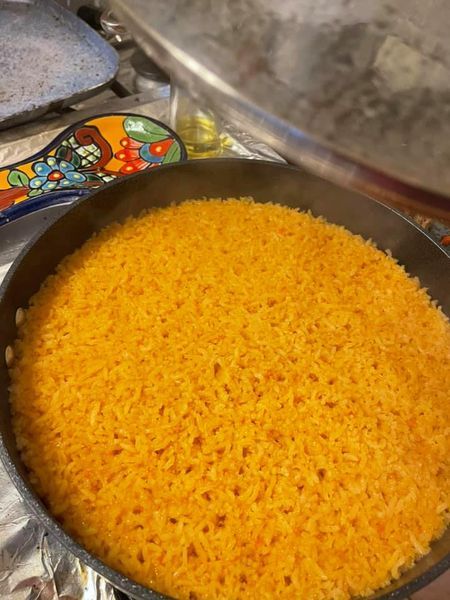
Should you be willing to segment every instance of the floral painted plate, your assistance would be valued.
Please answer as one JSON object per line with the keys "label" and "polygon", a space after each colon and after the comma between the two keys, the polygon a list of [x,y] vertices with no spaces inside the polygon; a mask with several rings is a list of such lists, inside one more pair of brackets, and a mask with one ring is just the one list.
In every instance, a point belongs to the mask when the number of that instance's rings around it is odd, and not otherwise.
{"label": "floral painted plate", "polygon": [[185,160],[187,156],[184,145],[177,135],[164,124],[149,117],[130,114],[107,114],[82,121],[63,131],[45,148],[27,159],[0,169],[0,225],[6,223],[37,210],[53,205],[71,202],[74,198],[117,178],[160,165]]}

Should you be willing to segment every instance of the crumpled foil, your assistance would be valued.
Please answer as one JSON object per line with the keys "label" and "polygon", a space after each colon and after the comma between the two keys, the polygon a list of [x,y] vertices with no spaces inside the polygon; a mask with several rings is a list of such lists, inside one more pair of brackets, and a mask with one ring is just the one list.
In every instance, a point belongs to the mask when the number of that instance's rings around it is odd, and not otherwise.
{"label": "crumpled foil", "polygon": [[0,598],[11,600],[116,600],[115,593],[111,585],[89,568],[85,566],[60,544],[54,537],[47,534],[38,521],[23,502],[4,469],[0,466]]}
{"label": "crumpled foil", "polygon": [[[52,536],[48,535],[37,519],[26,506],[0,463],[0,598],[4,600],[118,600],[125,597],[113,589],[111,585],[94,571],[83,564]],[[254,159],[282,161],[280,156],[263,144],[229,126],[225,126],[222,135],[225,140],[223,156],[239,156]],[[0,139],[0,165],[30,156],[54,138],[64,126],[47,127],[45,132],[34,133],[25,139],[13,142]],[[160,101],[135,107],[130,112],[144,114],[168,123],[168,101]],[[0,281],[5,273],[0,273]],[[80,115],[75,120],[85,117]]]}

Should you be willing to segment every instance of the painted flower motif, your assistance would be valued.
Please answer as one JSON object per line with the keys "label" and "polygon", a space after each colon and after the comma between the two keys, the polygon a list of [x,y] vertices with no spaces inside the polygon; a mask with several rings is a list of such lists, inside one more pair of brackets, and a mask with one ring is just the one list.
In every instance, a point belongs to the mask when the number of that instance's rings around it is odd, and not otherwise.
{"label": "painted flower motif", "polygon": [[36,162],[32,166],[34,172],[36,176],[30,179],[29,185],[31,189],[38,189],[44,191],[51,191],[57,188],[62,189],[75,186],[86,181],[86,176],[82,173],[78,172],[73,164],[68,161],[49,156],[43,161]]}
{"label": "painted flower motif", "polygon": [[120,142],[122,149],[115,153],[115,158],[125,163],[118,171],[122,174],[130,174],[156,165],[162,162],[166,154],[174,142],[174,139],[168,138],[163,140],[150,143],[143,143],[135,140],[129,137],[123,137]]}

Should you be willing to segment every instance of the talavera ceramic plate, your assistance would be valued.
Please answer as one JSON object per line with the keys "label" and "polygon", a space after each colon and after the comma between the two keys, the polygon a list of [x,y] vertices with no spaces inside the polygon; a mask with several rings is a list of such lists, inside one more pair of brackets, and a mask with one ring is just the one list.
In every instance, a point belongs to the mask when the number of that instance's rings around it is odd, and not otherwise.
{"label": "talavera ceramic plate", "polygon": [[28,159],[0,169],[0,225],[46,207],[71,202],[74,198],[115,179],[163,164],[176,162],[186,159],[186,150],[178,136],[164,124],[151,118],[132,114],[109,114],[82,121],[63,131],[46,147]]}

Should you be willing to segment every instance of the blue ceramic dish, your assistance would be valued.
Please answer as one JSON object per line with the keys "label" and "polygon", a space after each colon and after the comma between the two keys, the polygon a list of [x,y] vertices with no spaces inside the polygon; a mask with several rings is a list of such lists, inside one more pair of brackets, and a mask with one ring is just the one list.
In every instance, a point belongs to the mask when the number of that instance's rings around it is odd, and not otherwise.
{"label": "blue ceramic dish", "polygon": [[37,118],[49,110],[60,109],[96,93],[114,79],[118,69],[119,58],[116,51],[97,33],[76,15],[53,0],[29,0],[13,1],[0,2],[0,41],[1,75],[0,129]]}

